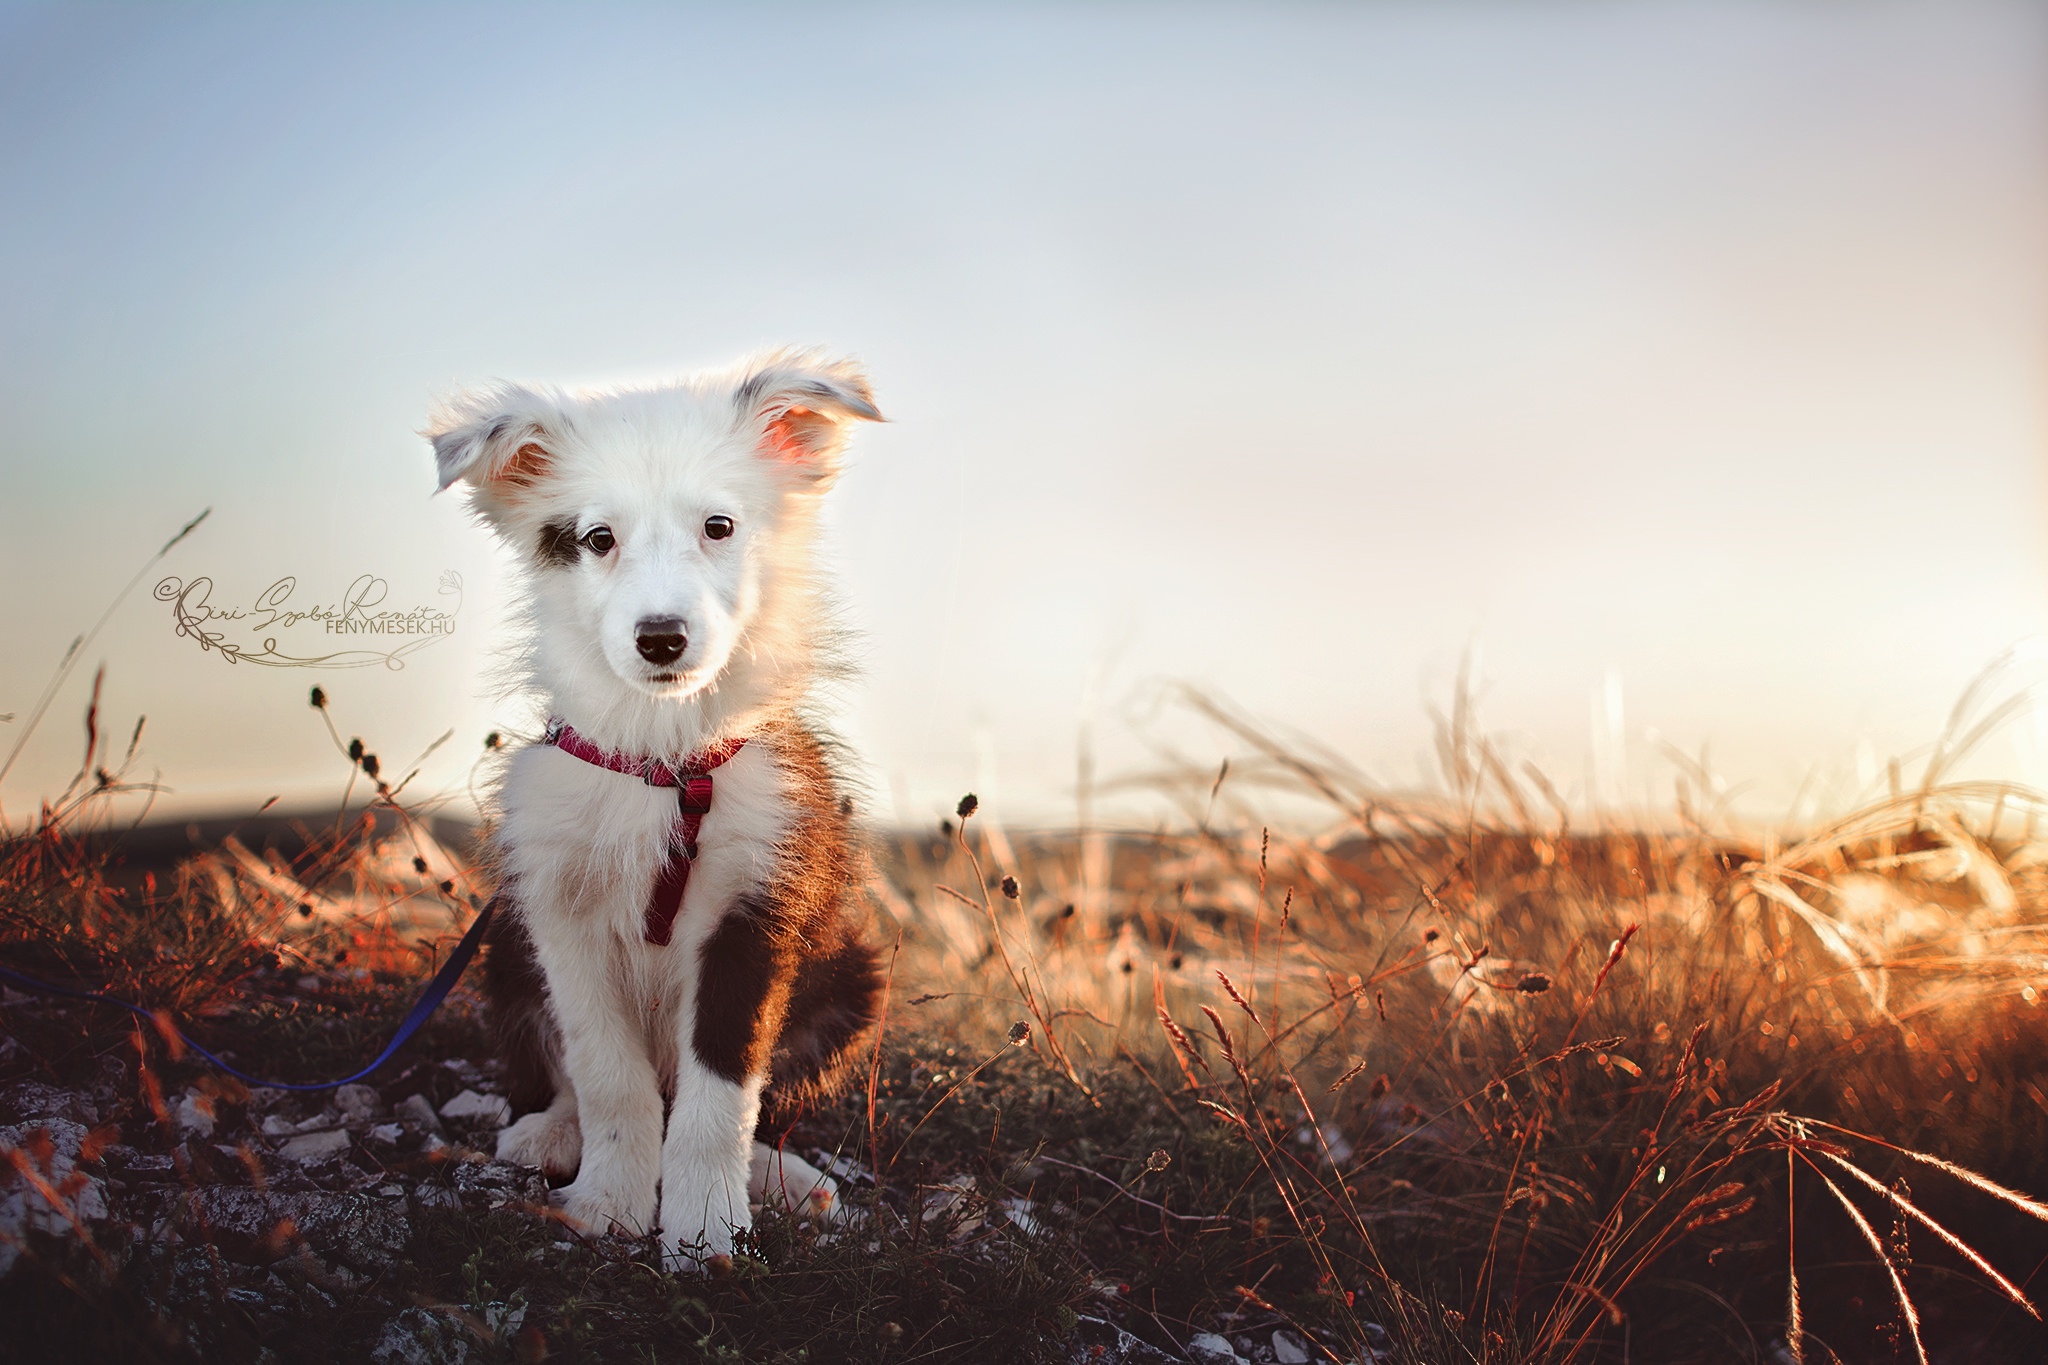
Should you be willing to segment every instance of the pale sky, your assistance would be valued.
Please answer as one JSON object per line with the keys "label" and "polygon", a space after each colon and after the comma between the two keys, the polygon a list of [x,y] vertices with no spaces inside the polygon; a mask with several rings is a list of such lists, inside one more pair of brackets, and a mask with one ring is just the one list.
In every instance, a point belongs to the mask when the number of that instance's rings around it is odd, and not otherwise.
{"label": "pale sky", "polygon": [[[2028,3],[1479,3],[1233,6],[0,7],[0,438],[1,754],[63,651],[153,549],[203,506],[214,514],[161,568],[243,603],[290,574],[301,602],[333,602],[359,573],[385,578],[394,604],[433,604],[445,569],[466,583],[456,631],[394,671],[235,667],[179,638],[146,581],[117,611],[0,793],[15,819],[70,772],[92,666],[106,662],[108,726],[150,716],[143,752],[181,813],[334,799],[345,773],[303,699],[320,682],[341,725],[397,764],[452,727],[420,789],[458,790],[483,733],[513,715],[485,679],[506,602],[506,568],[434,479],[419,428],[435,395],[492,378],[572,383],[663,378],[770,343],[819,343],[864,359],[891,425],[861,431],[838,511],[843,591],[865,636],[845,718],[886,818],[933,818],[971,786],[1018,822],[1071,817],[1077,736],[1088,725],[1108,774],[1138,762],[1151,724],[1207,763],[1229,746],[1147,705],[1164,679],[1200,683],[1404,786],[1426,772],[1430,718],[1468,653],[1483,683],[1482,717],[1576,797],[1653,802],[1669,795],[1658,740],[1711,753],[1757,815],[1781,813],[1808,775],[1840,801],[1884,758],[1929,742],[1970,677],[2048,620],[2048,8]],[[1986,751],[1990,771],[2048,782],[2040,725]],[[332,649],[307,626],[281,652]]]}

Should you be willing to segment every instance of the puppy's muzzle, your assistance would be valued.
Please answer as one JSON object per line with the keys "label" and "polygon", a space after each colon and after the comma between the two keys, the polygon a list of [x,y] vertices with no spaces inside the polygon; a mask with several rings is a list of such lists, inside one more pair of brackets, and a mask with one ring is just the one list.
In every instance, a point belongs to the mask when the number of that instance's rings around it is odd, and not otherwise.
{"label": "puppy's muzzle", "polygon": [[687,638],[682,618],[670,616],[642,618],[635,626],[635,642],[638,653],[648,663],[660,666],[672,664],[682,656],[687,646]]}

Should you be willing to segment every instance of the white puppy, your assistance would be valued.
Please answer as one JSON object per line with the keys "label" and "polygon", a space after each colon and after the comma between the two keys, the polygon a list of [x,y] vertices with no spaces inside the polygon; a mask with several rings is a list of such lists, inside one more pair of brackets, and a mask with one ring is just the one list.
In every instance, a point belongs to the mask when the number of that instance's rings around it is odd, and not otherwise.
{"label": "white puppy", "polygon": [[554,714],[546,737],[513,755],[500,785],[493,847],[503,889],[484,972],[518,1119],[500,1135],[499,1154],[574,1180],[560,1193],[566,1215],[590,1231],[660,1229],[665,1246],[690,1261],[731,1251],[734,1232],[749,1225],[748,1192],[829,1206],[831,1183],[795,1157],[771,1156],[754,1134],[840,1077],[875,1009],[876,964],[849,911],[864,866],[826,746],[799,712],[819,665],[827,604],[813,556],[818,500],[834,480],[850,423],[880,418],[863,375],[851,363],[782,351],[665,387],[581,393],[508,386],[459,395],[429,428],[442,487],[467,482],[476,514],[528,564],[532,679]]}

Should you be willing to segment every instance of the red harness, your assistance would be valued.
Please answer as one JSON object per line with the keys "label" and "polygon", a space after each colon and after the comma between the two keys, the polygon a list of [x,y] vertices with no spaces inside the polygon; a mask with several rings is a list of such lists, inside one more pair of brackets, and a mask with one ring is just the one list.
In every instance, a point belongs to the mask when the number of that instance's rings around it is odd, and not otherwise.
{"label": "red harness", "polygon": [[661,946],[670,942],[692,866],[698,854],[697,839],[704,816],[709,812],[714,792],[710,772],[728,761],[746,744],[743,738],[728,739],[687,756],[679,766],[652,758],[639,759],[602,750],[574,730],[563,718],[555,717],[550,719],[543,741],[578,759],[617,773],[639,777],[650,786],[676,788],[678,795],[678,814],[670,832],[667,855],[656,878],[645,913],[643,936],[648,943]]}

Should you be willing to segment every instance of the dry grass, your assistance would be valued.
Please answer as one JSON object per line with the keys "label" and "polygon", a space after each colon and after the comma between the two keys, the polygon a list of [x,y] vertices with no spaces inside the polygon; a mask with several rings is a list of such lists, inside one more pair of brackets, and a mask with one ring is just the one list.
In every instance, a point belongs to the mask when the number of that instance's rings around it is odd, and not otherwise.
{"label": "dry grass", "polygon": [[[2035,1359],[2048,1347],[2032,1303],[2048,1211],[2021,1192],[2048,1189],[2048,847],[2034,793],[1950,778],[1955,757],[2007,710],[1971,697],[1914,782],[1820,830],[1755,830],[1700,812],[1701,774],[1683,774],[1675,818],[1660,830],[1579,824],[1539,772],[1512,769],[1459,704],[1442,724],[1442,790],[1395,795],[1198,697],[1236,751],[1228,764],[1151,775],[1185,813],[1171,829],[1010,834],[969,800],[946,829],[884,837],[872,891],[893,971],[888,1018],[865,1090],[811,1118],[802,1134],[874,1171],[874,1292],[897,1306],[883,1323],[832,1306],[846,1253],[768,1226],[755,1279],[686,1299],[706,1357],[835,1349],[914,1359],[880,1329],[920,1323],[934,1358],[977,1358],[948,1324],[986,1296],[988,1211],[1028,1198],[1058,1255],[1004,1290],[1004,1315],[1050,1323],[1089,1307],[1172,1349],[1197,1330],[1289,1328],[1333,1358],[1424,1362]],[[193,1017],[235,1006],[245,974],[278,961],[412,982],[486,889],[439,844],[370,752],[335,740],[376,811],[312,829],[291,858],[223,844],[156,884],[125,881],[94,814],[121,788],[90,722],[85,777],[0,850],[0,954],[10,966],[63,974]],[[547,1300],[540,1281],[522,1286],[587,1358],[611,1359],[589,1305]],[[500,1288],[539,1252],[504,1220],[440,1232],[503,1250]],[[1311,834],[1280,834],[1256,818],[1277,792],[1321,802],[1328,819]],[[680,1311],[675,1289],[612,1310],[627,1337]],[[958,1209],[935,1240],[924,1209],[944,1189]],[[271,1059],[317,1071],[325,1054]]]}
{"label": "dry grass", "polygon": [[[2003,1187],[2048,1185],[2046,840],[2036,834],[2041,798],[2016,787],[1947,781],[1948,766],[2010,709],[1970,697],[1913,787],[1797,837],[1708,824],[1685,799],[1670,829],[1577,828],[1540,773],[1512,771],[1459,705],[1441,727],[1445,791],[1416,798],[1380,792],[1326,756],[1302,754],[1210,700],[1194,698],[1240,750],[1226,769],[1159,774],[1188,815],[1178,833],[1012,837],[976,814],[938,840],[899,839],[878,892],[904,938],[897,983],[920,1027],[986,1038],[1021,1008],[1047,1065],[1087,1086],[1119,1071],[1143,1077],[1185,1122],[1211,1124],[1245,1148],[1293,1246],[1241,1266],[1248,1292],[1261,1272],[1286,1276],[1287,1292],[1239,1295],[1314,1318],[1336,1356],[1362,1349],[1370,1316],[1428,1360],[1763,1359],[1779,1337],[1783,1359],[1923,1359],[1922,1330],[1989,1351],[1986,1323],[2037,1353],[2045,1341],[2023,1283],[2048,1250],[2043,1207]],[[1333,820],[1316,838],[1283,838],[1242,818],[1219,821],[1234,782],[1321,798]],[[1226,1311],[1233,1284],[1177,1298],[1184,1321]],[[1244,1192],[1210,1191],[1180,1214],[1228,1215],[1251,1207]]]}
{"label": "dry grass", "polygon": [[[154,793],[153,786],[129,779],[142,729],[140,723],[118,762],[103,751],[96,681],[85,719],[86,745],[78,776],[23,829],[6,831],[0,846],[0,938],[13,964],[192,1017],[232,1003],[237,982],[257,967],[278,964],[411,974],[445,948],[482,901],[475,871],[433,836],[423,808],[402,799],[409,775],[394,785],[379,776],[380,760],[358,740],[334,742],[347,763],[348,782],[338,814],[292,822],[289,855],[274,847],[253,851],[236,832],[165,867],[131,867],[128,855],[140,817],[114,822],[115,798]],[[327,720],[324,693],[315,688],[313,706]]]}

